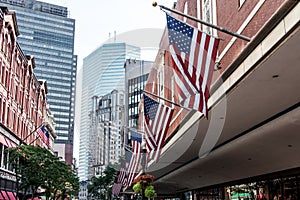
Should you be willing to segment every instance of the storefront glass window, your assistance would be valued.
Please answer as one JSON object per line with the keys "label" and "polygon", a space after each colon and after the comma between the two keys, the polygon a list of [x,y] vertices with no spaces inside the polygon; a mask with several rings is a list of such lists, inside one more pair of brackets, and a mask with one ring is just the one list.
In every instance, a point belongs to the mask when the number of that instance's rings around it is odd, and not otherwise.
{"label": "storefront glass window", "polygon": [[266,179],[262,181],[253,182],[245,183],[234,185],[229,185],[225,187],[217,187],[210,189],[203,190],[199,189],[194,191],[194,200],[216,200],[220,199],[229,200],[293,200],[300,199],[300,176],[292,176],[290,177],[280,178],[280,177],[273,179]]}
{"label": "storefront glass window", "polygon": [[297,181],[296,177],[290,177],[292,178],[287,178],[283,179],[283,198],[287,200],[296,200],[298,195],[297,192],[298,194],[297,187]]}

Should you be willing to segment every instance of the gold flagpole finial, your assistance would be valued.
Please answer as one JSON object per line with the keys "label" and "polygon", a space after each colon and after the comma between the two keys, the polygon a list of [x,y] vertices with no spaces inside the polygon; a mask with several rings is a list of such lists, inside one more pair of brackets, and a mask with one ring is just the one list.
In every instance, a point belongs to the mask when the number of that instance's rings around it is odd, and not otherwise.
{"label": "gold flagpole finial", "polygon": [[157,5],[157,2],[153,2],[152,5],[154,7],[158,6]]}

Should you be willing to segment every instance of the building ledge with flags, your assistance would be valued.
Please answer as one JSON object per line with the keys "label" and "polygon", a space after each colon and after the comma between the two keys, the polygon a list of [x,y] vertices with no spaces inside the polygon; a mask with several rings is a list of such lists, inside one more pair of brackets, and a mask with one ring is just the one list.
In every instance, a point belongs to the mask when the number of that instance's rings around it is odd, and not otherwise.
{"label": "building ledge with flags", "polygon": [[[155,179],[154,183],[157,193],[162,196],[176,195],[183,192],[194,191],[203,188],[213,188],[217,185],[226,185],[253,180],[263,180],[263,178],[281,176],[288,170],[290,174],[298,175],[300,164],[298,157],[300,150],[300,137],[298,133],[300,129],[299,116],[300,118],[299,67],[300,59],[299,52],[300,30],[299,26],[300,16],[300,6],[298,1],[287,0],[273,5],[270,0],[256,2],[246,1],[239,9],[250,15],[245,15],[240,19],[233,17],[232,21],[238,20],[235,28],[251,37],[251,42],[245,42],[228,36],[224,36],[227,40],[221,40],[218,52],[218,61],[222,69],[214,72],[207,107],[208,111],[206,116],[200,112],[175,105],[169,102],[181,103],[177,93],[173,93],[175,81],[172,74],[172,56],[170,52],[161,50],[157,57],[156,62],[159,66],[154,68],[150,74],[145,89],[147,94],[159,102],[174,108],[174,111],[160,156],[159,161],[149,163],[147,171],[154,175]],[[216,5],[217,16],[222,17],[221,6],[230,6],[223,0]],[[162,38],[161,49],[167,49],[168,34],[167,30]],[[176,9],[183,10],[185,1],[178,1]],[[220,24],[225,23],[225,19],[218,18]],[[267,16],[262,19],[263,13],[268,10]],[[223,36],[219,31],[218,36]]]}

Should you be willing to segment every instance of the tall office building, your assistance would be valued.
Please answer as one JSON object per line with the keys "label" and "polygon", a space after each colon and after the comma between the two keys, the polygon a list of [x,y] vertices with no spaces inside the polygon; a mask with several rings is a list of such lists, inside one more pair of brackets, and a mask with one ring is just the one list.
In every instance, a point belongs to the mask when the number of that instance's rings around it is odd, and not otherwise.
{"label": "tall office building", "polygon": [[151,69],[152,69],[153,63],[152,61],[137,60],[127,59],[124,66],[125,68],[125,82],[126,90],[125,88],[126,93],[125,102],[125,120],[126,126],[132,128],[137,129],[138,127],[139,109],[139,103],[141,99],[143,91]]}
{"label": "tall office building", "polygon": [[93,104],[92,110],[89,115],[90,117],[90,130],[89,135],[90,139],[88,149],[88,177],[89,181],[93,176],[101,175],[101,171],[102,171],[110,164],[119,164],[121,158],[124,154],[123,149],[124,118],[124,96],[125,98],[124,91],[114,90],[109,93],[105,95],[101,96],[95,96],[92,98]]}
{"label": "tall office building", "polygon": [[83,60],[82,85],[81,111],[80,130],[79,164],[78,173],[80,180],[88,180],[88,157],[90,136],[91,130],[89,125],[90,123],[90,119],[89,115],[93,108],[93,104],[92,97],[97,96],[103,96],[115,89],[124,91],[125,85],[125,73],[124,64],[127,58],[139,59],[140,55],[140,48],[135,46],[129,45],[125,43],[108,43],[101,46],[94,51]]}
{"label": "tall office building", "polygon": [[25,55],[33,55],[35,58],[36,67],[34,71],[38,79],[47,81],[48,89],[47,101],[55,118],[55,126],[57,137],[54,147],[55,151],[58,151],[59,156],[62,156],[68,163],[72,163],[73,155],[74,112],[75,94],[75,86],[77,62],[77,57],[74,53],[74,40],[75,20],[68,18],[68,8],[33,0],[0,0],[0,5],[15,11],[20,34],[17,40]]}

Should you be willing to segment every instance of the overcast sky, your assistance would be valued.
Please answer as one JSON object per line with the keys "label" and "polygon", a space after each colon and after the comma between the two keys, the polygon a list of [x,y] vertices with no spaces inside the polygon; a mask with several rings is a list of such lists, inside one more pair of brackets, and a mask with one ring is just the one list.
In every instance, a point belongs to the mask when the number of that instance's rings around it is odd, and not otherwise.
{"label": "overcast sky", "polygon": [[[153,60],[155,57],[158,45],[161,38],[161,34],[166,24],[165,13],[160,10],[159,7],[152,7],[153,0],[84,0],[39,0],[46,2],[62,6],[68,7],[69,17],[76,20],[75,29],[75,54],[78,55],[78,67],[76,91],[76,102],[75,125],[74,150],[74,156],[78,162],[79,148],[80,112],[81,106],[80,102],[81,98],[81,71],[83,59],[109,39],[109,33],[113,39],[114,31],[116,31],[118,41],[125,38],[127,43],[129,43],[142,47],[142,59],[147,60]],[[162,0],[157,3],[171,8],[175,0]]]}
{"label": "overcast sky", "polygon": [[[41,0],[46,2],[68,7],[70,18],[76,19],[75,44],[75,54],[79,55],[78,67],[81,67],[83,58],[87,56],[109,38],[109,33],[113,36],[115,30],[118,35],[135,30],[148,28],[163,29],[166,24],[165,14],[157,7],[153,8],[152,4],[153,0],[84,0],[86,1],[78,0]],[[157,3],[170,7],[172,7],[174,0],[162,0]]]}

